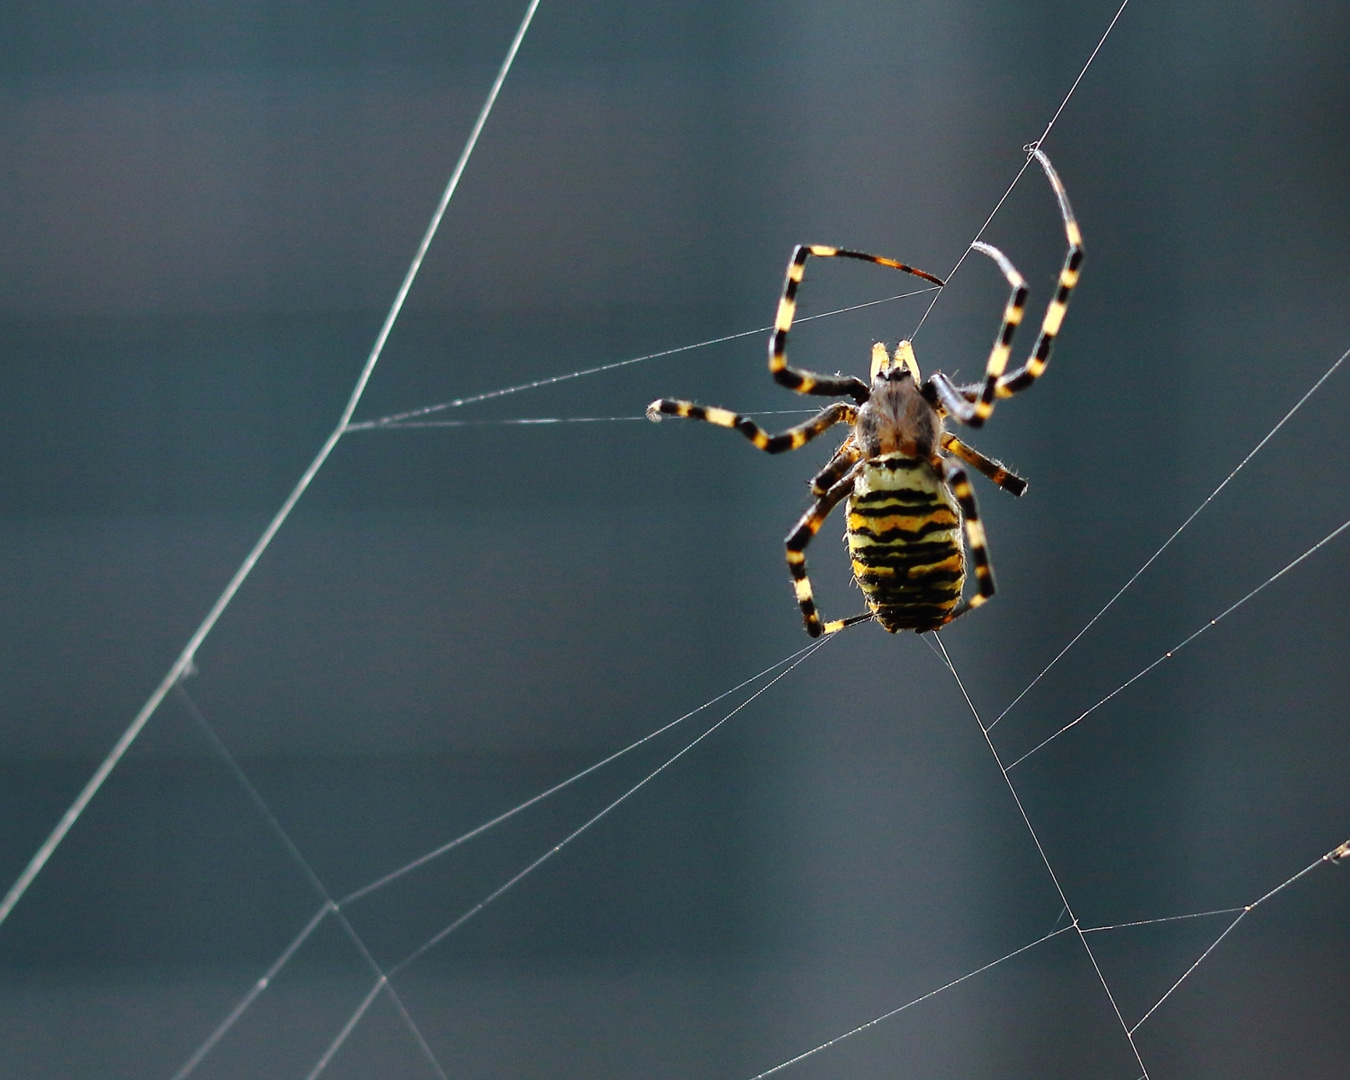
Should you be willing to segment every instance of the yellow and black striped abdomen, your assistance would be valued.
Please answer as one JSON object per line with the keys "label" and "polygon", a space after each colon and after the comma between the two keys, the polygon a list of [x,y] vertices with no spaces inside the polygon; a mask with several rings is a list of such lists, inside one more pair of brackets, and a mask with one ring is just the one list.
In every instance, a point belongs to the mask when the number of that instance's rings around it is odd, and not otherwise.
{"label": "yellow and black striped abdomen", "polygon": [[966,572],[960,513],[955,498],[933,467],[924,461],[893,452],[865,462],[848,502],[847,537],[854,574],[878,622],[889,631],[934,629],[947,621],[959,602]]}

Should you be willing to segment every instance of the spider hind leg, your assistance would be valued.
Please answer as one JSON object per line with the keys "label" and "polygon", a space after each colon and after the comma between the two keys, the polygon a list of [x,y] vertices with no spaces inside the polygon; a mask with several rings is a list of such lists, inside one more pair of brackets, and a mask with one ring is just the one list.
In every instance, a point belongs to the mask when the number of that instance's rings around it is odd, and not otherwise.
{"label": "spider hind leg", "polygon": [[805,550],[831,511],[853,491],[858,466],[854,466],[826,492],[821,494],[785,539],[786,557],[794,585],[794,590],[807,632],[812,638],[839,631],[847,626],[871,617],[871,611],[846,619],[822,622],[815,604],[811,584],[807,573]]}
{"label": "spider hind leg", "polygon": [[996,587],[984,529],[980,519],[974,493],[964,468],[950,461],[945,460],[940,463],[947,483],[962,512],[964,532],[969,549],[969,556],[975,572],[976,591],[974,595],[962,599],[946,621],[948,623],[987,602],[995,593]]}

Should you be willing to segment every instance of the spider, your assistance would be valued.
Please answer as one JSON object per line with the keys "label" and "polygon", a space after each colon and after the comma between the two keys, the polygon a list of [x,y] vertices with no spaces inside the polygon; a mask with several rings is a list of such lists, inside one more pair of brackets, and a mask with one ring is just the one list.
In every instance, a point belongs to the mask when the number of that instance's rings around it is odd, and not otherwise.
{"label": "spider", "polygon": [[[769,369],[776,383],[802,394],[853,399],[829,405],[810,420],[774,436],[731,410],[660,398],[646,409],[652,422],[670,416],[694,419],[739,431],[759,449],[771,454],[798,449],[837,424],[850,424],[852,431],[810,485],[815,501],[786,537],[786,557],[806,629],[813,638],[873,617],[888,631],[932,632],[987,601],[995,592],[994,578],[975,498],[963,462],[1015,497],[1025,493],[1027,481],[943,429],[946,416],[977,429],[992,415],[996,401],[1029,388],[1044,371],[1078,277],[1083,254],[1081,234],[1062,183],[1046,155],[1035,146],[1026,148],[1042,167],[1058,199],[1069,249],[1034,348],[1022,367],[1005,374],[1014,332],[1022,320],[1027,293],[1025,281],[1007,257],[994,246],[977,241],[971,247],[995,261],[1012,289],[981,383],[958,385],[938,370],[922,381],[911,342],[900,340],[892,355],[884,343],[873,344],[869,384],[854,376],[824,376],[790,367],[785,350],[808,257],[851,258],[891,268],[943,286],[942,279],[893,259],[822,245],[799,245],[792,254],[769,345]],[[824,623],[816,609],[804,551],[832,510],[847,498],[847,539],[854,575],[870,610],[852,617]],[[975,571],[975,595],[963,599],[967,560],[963,533]]]}

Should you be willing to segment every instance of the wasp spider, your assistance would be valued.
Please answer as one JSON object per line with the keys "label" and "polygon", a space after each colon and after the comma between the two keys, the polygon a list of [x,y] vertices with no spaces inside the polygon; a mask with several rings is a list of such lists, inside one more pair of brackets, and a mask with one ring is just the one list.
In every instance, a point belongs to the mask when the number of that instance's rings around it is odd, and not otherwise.
{"label": "wasp spider", "polygon": [[[669,416],[701,420],[741,432],[761,451],[776,453],[797,449],[837,424],[850,424],[852,431],[810,485],[815,502],[786,537],[787,560],[807,632],[814,638],[873,616],[887,631],[933,631],[988,600],[996,591],[984,533],[964,463],[1016,497],[1025,492],[1028,482],[943,429],[945,417],[977,429],[992,415],[996,401],[1029,388],[1044,371],[1078,277],[1082,254],[1081,235],[1062,183],[1047,157],[1035,147],[1029,148],[1055,189],[1069,248],[1035,346],[1024,365],[1006,373],[1013,335],[1023,316],[1027,292],[1025,281],[1002,251],[978,241],[972,247],[996,262],[1012,289],[981,383],[957,385],[939,371],[922,380],[910,341],[900,341],[892,354],[882,342],[873,345],[869,384],[849,375],[823,376],[788,366],[786,346],[808,257],[849,257],[902,271],[942,286],[941,279],[893,259],[822,245],[799,245],[792,256],[769,345],[769,369],[776,382],[801,394],[851,398],[853,402],[835,402],[808,421],[775,436],[730,410],[677,400],[657,399],[646,411],[653,422]],[[805,549],[830,512],[847,498],[847,540],[854,574],[870,610],[852,618],[821,622],[806,569]],[[975,577],[974,595],[962,598],[967,569],[967,543]]]}

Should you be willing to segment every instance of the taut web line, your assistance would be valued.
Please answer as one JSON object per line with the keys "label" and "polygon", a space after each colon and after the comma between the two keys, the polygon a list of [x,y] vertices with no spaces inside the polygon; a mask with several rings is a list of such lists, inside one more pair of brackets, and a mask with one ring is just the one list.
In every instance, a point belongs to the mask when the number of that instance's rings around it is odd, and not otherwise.
{"label": "taut web line", "polygon": [[828,1049],[901,1013],[1007,961],[1073,929],[1067,926],[1058,930],[1054,930],[1002,956],[915,998],[904,1004],[859,1025],[750,1078],[750,1080],[761,1080]]}
{"label": "taut web line", "polygon": [[0,926],[16,905],[175,684],[191,669],[196,651],[210,633],[345,432],[366,387],[442,219],[461,178],[541,0],[531,0],[420,243],[335,428],[224,589],[165,676],[126,729],[0,903]]}
{"label": "taut web line", "polygon": [[[590,417],[525,417],[494,419],[473,419],[415,420],[384,424],[377,427],[372,424],[349,427],[348,431],[397,430],[440,428],[550,425],[649,421],[645,414],[637,415]],[[766,410],[744,411],[740,414],[749,417],[788,415],[813,415],[820,410],[804,409]]]}
{"label": "taut web line", "polygon": [[[645,362],[765,333],[774,329],[772,324],[643,355],[505,387],[348,425],[346,431],[374,430],[401,427],[432,426],[405,423],[429,414],[556,384]],[[841,307],[795,320],[798,324],[831,317],[939,290],[938,286],[929,286],[879,299]]]}
{"label": "taut web line", "polygon": [[1180,915],[1153,918],[1106,925],[1082,928],[1082,933],[1095,933],[1112,931],[1186,920],[1191,920],[1225,914],[1232,914],[1245,909],[1240,906],[1189,913]]}

